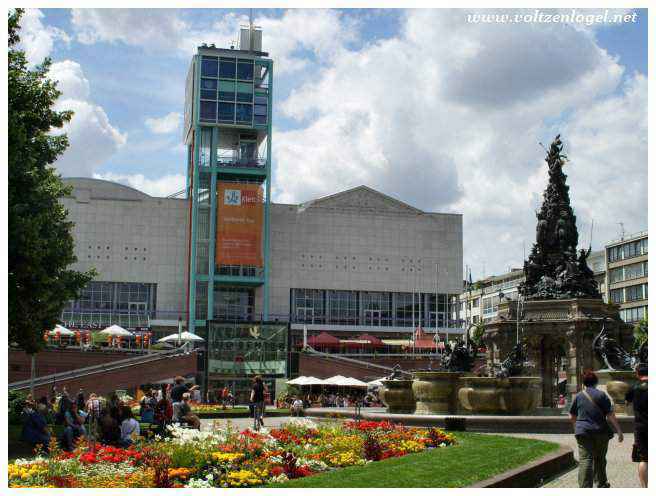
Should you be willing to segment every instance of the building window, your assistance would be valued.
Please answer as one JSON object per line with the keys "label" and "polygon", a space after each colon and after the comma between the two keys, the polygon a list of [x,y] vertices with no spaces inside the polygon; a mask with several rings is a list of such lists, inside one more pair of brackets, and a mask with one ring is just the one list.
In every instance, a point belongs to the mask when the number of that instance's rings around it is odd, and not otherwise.
{"label": "building window", "polygon": [[362,302],[364,325],[379,326],[388,326],[392,325],[391,305],[391,293],[379,292],[362,292],[361,296]]}
{"label": "building window", "polygon": [[328,291],[330,319],[330,323],[344,325],[358,325],[358,293],[355,291]]}
{"label": "building window", "polygon": [[218,90],[219,100],[234,102],[235,98],[235,82],[233,81],[219,80],[218,86]]}
{"label": "building window", "polygon": [[325,291],[314,289],[292,289],[292,321],[300,323],[323,323],[325,320],[325,306],[324,302],[325,296]]}
{"label": "building window", "polygon": [[216,122],[217,111],[216,108],[216,102],[212,101],[200,101],[200,120],[207,122]]}
{"label": "building window", "polygon": [[211,77],[216,78],[218,74],[218,61],[216,57],[203,57],[201,65],[201,75],[204,77]]}
{"label": "building window", "polygon": [[237,82],[236,87],[237,93],[236,98],[238,102],[245,102],[252,103],[253,99],[253,88],[251,83]]}
{"label": "building window", "polygon": [[221,78],[234,79],[236,74],[236,64],[235,59],[221,57],[219,65],[219,74]]}
{"label": "building window", "polygon": [[252,114],[253,106],[249,104],[236,104],[236,123],[246,123],[250,124],[252,121]]}
{"label": "building window", "polygon": [[232,287],[220,287],[214,290],[214,318],[219,320],[240,321],[252,321],[254,313],[254,292],[252,289]]}
{"label": "building window", "polygon": [[624,302],[624,288],[619,288],[621,289],[615,289],[610,291],[610,296],[611,302],[619,304]]}
{"label": "building window", "polygon": [[645,317],[647,306],[640,306],[642,307],[637,307],[626,309],[620,310],[620,317],[624,322],[631,323],[637,322],[641,320]]}
{"label": "building window", "polygon": [[221,122],[228,122],[233,123],[235,119],[235,104],[231,103],[219,102],[218,107],[218,120]]}
{"label": "building window", "polygon": [[245,60],[239,60],[237,67],[237,79],[244,80],[253,81],[253,61]]}
{"label": "building window", "polygon": [[636,301],[644,299],[647,299],[647,284],[638,284],[640,285],[629,286],[625,288],[625,301],[628,302]]}
{"label": "building window", "polygon": [[216,79],[211,79],[201,78],[201,99],[216,100],[218,84]]}

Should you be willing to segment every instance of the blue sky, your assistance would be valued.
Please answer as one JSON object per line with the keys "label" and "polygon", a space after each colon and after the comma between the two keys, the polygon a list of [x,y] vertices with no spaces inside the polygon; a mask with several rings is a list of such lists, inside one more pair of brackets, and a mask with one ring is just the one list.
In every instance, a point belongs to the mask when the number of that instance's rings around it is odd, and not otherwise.
{"label": "blue sky", "polygon": [[[646,229],[646,130],[647,10],[637,10],[637,21],[614,25],[475,25],[464,22],[466,10],[277,10],[256,9],[255,20],[264,30],[264,48],[274,59],[274,201],[297,202],[365,184],[425,210],[463,213],[465,232],[465,263],[472,265],[475,278],[484,263],[488,274],[520,263],[522,240],[530,247],[535,223],[533,211],[539,203],[545,179],[542,163],[543,150],[536,144],[562,131],[571,158],[570,185],[581,229],[594,218],[599,241],[614,237],[619,221],[629,230]],[[72,147],[57,165],[64,176],[85,175],[120,181],[156,195],[172,193],[184,186],[185,154],[181,142],[180,118],[183,111],[185,75],[195,46],[203,42],[226,46],[236,35],[249,10],[143,10],[46,9],[27,12],[22,41],[34,62],[49,54],[55,64],[52,73],[64,91],[60,104],[77,112],[68,130]],[[613,184],[613,164],[628,158],[635,164],[620,189]],[[479,246],[483,240],[499,243],[500,253],[492,256]],[[599,197],[597,185],[606,187],[605,199]]]}

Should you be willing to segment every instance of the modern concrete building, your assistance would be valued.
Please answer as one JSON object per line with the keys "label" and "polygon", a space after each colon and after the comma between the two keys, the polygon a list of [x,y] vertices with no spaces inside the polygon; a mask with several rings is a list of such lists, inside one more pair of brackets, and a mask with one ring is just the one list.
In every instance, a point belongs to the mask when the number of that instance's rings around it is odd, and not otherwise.
{"label": "modern concrete building", "polygon": [[296,205],[271,203],[271,179],[273,62],[261,48],[261,33],[252,26],[242,29],[239,48],[222,49],[204,45],[193,55],[186,82],[184,141],[187,147],[187,185],[180,198],[155,198],[125,186],[95,179],[75,178],[65,180],[74,187],[72,196],[63,200],[75,227],[77,269],[97,268],[98,276],[62,314],[63,324],[75,328],[104,327],[114,323],[133,328],[146,326],[158,335],[172,332],[181,320],[183,326],[207,339],[204,371],[206,385],[230,384],[234,391],[248,390],[248,376],[258,373],[272,380],[288,373],[288,352],[306,329],[310,334],[326,331],[350,338],[364,333],[408,340],[416,330],[463,332],[451,317],[462,283],[462,215],[426,212],[364,186]]}
{"label": "modern concrete building", "polygon": [[648,231],[643,231],[608,243],[605,248],[607,271],[607,301],[620,305],[620,317],[627,323],[637,324],[641,319],[647,315],[648,301]]}

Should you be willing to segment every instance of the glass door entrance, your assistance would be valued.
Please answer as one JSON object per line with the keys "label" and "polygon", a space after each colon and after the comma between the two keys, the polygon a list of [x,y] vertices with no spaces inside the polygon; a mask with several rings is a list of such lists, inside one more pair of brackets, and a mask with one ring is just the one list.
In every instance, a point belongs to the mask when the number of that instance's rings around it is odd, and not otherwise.
{"label": "glass door entrance", "polygon": [[297,307],[297,320],[298,322],[311,324],[314,323],[314,309],[307,307]]}
{"label": "glass door entrance", "polygon": [[381,326],[381,311],[379,310],[366,309],[364,317],[365,325],[377,326]]}

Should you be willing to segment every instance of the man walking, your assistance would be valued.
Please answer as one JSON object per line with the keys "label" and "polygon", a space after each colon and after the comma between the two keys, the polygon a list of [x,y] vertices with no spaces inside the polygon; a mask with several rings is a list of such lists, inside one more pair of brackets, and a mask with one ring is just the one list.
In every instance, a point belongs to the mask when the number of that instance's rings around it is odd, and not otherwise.
{"label": "man walking", "polygon": [[639,364],[635,371],[639,381],[629,390],[626,396],[626,401],[633,404],[634,416],[634,443],[632,453],[632,461],[638,463],[638,473],[641,486],[644,488],[648,488],[648,458],[647,454],[648,440],[648,418],[647,414],[648,398],[648,368],[646,364]]}

